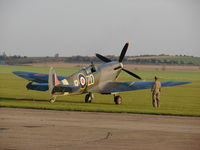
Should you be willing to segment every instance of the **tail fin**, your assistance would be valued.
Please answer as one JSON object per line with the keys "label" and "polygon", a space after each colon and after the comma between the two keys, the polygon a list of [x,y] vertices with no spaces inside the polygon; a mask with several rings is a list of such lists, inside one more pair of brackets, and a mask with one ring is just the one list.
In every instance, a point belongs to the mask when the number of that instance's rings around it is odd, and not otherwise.
{"label": "tail fin", "polygon": [[53,94],[53,90],[55,86],[59,85],[60,83],[55,72],[54,68],[52,66],[49,70],[49,75],[48,82],[49,90],[50,94]]}

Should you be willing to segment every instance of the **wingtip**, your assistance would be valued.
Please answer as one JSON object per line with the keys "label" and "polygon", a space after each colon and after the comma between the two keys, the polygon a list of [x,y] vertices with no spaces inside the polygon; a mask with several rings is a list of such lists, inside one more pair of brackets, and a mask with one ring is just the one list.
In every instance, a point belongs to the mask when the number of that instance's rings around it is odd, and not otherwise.
{"label": "wingtip", "polygon": [[16,75],[17,75],[21,72],[19,71],[13,71],[12,73]]}
{"label": "wingtip", "polygon": [[180,85],[193,83],[189,81],[179,81],[178,85],[179,84]]}
{"label": "wingtip", "polygon": [[[189,84],[193,82],[187,81],[179,81],[180,84]],[[177,80],[177,82],[178,82],[178,81]]]}
{"label": "wingtip", "polygon": [[186,85],[187,84],[193,83],[190,81],[186,81]]}

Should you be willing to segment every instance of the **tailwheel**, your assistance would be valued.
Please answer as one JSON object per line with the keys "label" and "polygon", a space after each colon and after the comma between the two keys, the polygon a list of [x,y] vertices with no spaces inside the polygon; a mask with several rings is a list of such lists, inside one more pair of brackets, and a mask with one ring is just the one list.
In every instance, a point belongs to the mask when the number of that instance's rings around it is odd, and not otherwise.
{"label": "tailwheel", "polygon": [[49,101],[50,103],[54,103],[56,99],[56,97],[52,97]]}
{"label": "tailwheel", "polygon": [[120,96],[115,96],[114,94],[114,100],[115,104],[122,104],[122,97]]}
{"label": "tailwheel", "polygon": [[85,99],[85,103],[91,103],[93,99],[93,97],[94,97],[92,93],[88,93],[87,95],[86,93]]}

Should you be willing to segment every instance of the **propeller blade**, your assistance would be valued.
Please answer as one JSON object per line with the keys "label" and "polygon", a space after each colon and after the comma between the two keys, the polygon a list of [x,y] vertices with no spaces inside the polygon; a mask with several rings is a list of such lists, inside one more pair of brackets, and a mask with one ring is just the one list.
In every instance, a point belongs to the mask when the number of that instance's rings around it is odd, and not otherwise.
{"label": "propeller blade", "polygon": [[136,78],[141,80],[142,78],[139,76],[123,68],[122,69],[122,70]]}
{"label": "propeller blade", "polygon": [[113,61],[108,58],[97,53],[96,52],[96,57],[97,57],[101,60],[105,62],[110,62]]}
{"label": "propeller blade", "polygon": [[126,52],[128,48],[129,43],[127,42],[124,46],[122,50],[119,58],[119,62],[122,62],[126,53]]}

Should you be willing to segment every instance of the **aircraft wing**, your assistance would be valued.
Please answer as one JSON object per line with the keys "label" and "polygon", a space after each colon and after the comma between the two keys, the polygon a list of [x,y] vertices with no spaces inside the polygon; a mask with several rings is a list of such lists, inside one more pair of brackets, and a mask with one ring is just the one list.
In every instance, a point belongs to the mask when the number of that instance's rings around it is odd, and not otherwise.
{"label": "aircraft wing", "polygon": [[[102,94],[119,93],[117,92],[131,91],[135,90],[148,89],[152,88],[152,87],[154,83],[154,81],[141,81],[133,82],[129,81],[131,82],[109,82],[103,85],[102,84],[101,92]],[[161,87],[173,86],[178,85],[190,83],[192,82],[180,81],[160,81],[161,83]]]}
{"label": "aircraft wing", "polygon": [[[48,79],[49,75],[44,73],[27,72],[21,71],[17,71],[13,72],[14,74],[20,77],[33,82],[42,83],[48,83]],[[60,81],[66,78],[65,76],[58,76],[58,80],[60,80]]]}

